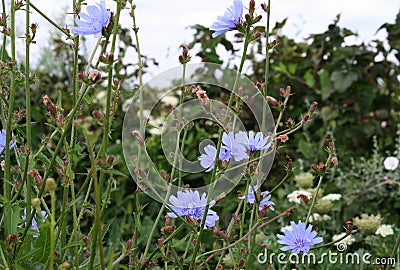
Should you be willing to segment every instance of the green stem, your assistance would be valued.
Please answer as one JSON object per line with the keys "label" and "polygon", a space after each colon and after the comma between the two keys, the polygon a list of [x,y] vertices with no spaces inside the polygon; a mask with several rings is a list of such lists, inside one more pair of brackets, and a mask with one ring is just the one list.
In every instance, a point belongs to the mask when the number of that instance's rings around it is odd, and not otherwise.
{"label": "green stem", "polygon": [[[165,202],[168,198],[170,194],[170,188],[168,188],[167,193],[159,213],[154,223],[147,241],[144,253],[143,253],[141,261],[141,265],[143,265],[144,260],[145,260],[151,244],[152,238],[160,220],[166,205]],[[178,160],[179,148],[179,141],[180,135],[178,135],[176,145],[174,158],[173,165],[171,169],[170,180],[174,179],[176,169],[176,165]],[[183,64],[183,67],[182,84],[184,84],[186,71],[186,64]],[[180,103],[178,106],[180,111],[182,110],[181,106],[183,101],[183,95],[184,95],[183,91],[182,91],[180,99]],[[180,117],[177,121],[181,122],[181,116],[182,118],[181,112],[179,113]]]}
{"label": "green stem", "polygon": [[[394,258],[397,251],[399,247],[400,243],[400,233],[397,238],[394,246],[390,256],[392,258]],[[386,267],[386,270],[389,270],[392,266],[388,264]]]}
{"label": "green stem", "polygon": [[[26,109],[26,145],[29,153],[26,157],[26,161],[28,166],[30,157],[30,152],[32,147],[31,118],[31,101],[30,78],[30,42],[28,38],[30,31],[30,0],[26,0],[25,6],[26,14],[25,30],[27,35],[25,40],[26,44],[25,51],[25,87]],[[26,186],[25,200],[26,204],[26,217],[30,219],[31,211],[32,189],[32,176],[28,175],[28,168],[26,168],[23,173],[23,178],[27,179]],[[30,236],[26,240],[26,251],[30,252],[31,247],[30,240]]]}
{"label": "green stem", "polygon": [[[73,104],[75,104],[77,100],[78,94],[78,76],[77,78],[78,70],[78,58],[79,44],[80,40],[79,39],[79,35],[74,36],[74,40],[73,49],[74,49],[73,56],[73,65],[72,82]],[[73,149],[75,147],[75,143],[76,131],[74,126],[72,126],[71,131],[71,138],[70,145]],[[75,10],[79,10],[80,8],[80,1],[78,1],[78,6],[76,0],[73,0],[73,6]],[[75,19],[77,15],[75,13],[74,15],[74,26],[76,26]],[[90,63],[88,63],[88,68],[90,65]]]}
{"label": "green stem", "polygon": [[[207,199],[207,201],[201,223],[200,224],[200,229],[194,249],[191,262],[189,268],[189,270],[193,269],[195,265],[196,261],[196,257],[200,247],[201,239],[203,234],[205,222],[208,212],[209,208],[209,204],[211,200],[210,192],[213,186],[216,176],[217,166],[214,166],[212,173]],[[244,47],[239,68],[237,75],[234,82],[233,89],[231,93],[227,108],[226,114],[224,115],[228,116],[229,112],[234,100],[237,84],[238,81],[243,68],[244,63],[246,58],[248,46],[250,42],[250,24],[246,30],[246,34],[244,43]],[[217,148],[215,160],[218,160],[222,141],[222,137],[224,129],[220,126],[219,132]]]}
{"label": "green stem", "polygon": [[211,251],[207,252],[204,253],[198,256],[198,258],[206,256],[210,254],[218,253],[219,252],[229,249],[233,247],[239,243],[244,240],[256,230],[256,229],[259,230],[265,226],[278,219],[281,217],[288,215],[295,210],[295,207],[291,207],[286,210],[280,214],[264,222],[263,223],[261,219],[252,227],[249,230],[243,237],[239,239],[225,247],[219,249],[215,249]]}
{"label": "green stem", "polygon": [[[74,181],[72,178],[70,186],[71,192],[71,200],[74,202],[72,206],[73,218],[73,233],[72,233],[74,241],[77,242],[78,240],[78,234],[77,229],[78,225],[77,214],[77,210],[75,198]],[[79,268],[79,250],[77,246],[75,246],[74,249],[75,269],[78,270]]]}
{"label": "green stem", "polygon": [[270,31],[269,32],[270,26],[270,0],[268,0],[267,19],[267,25],[265,30],[266,38],[266,48],[265,55],[266,53],[265,65],[264,84],[263,93],[263,97],[266,98],[268,92],[269,80],[269,75],[270,59],[270,55],[269,51],[270,49],[268,43],[269,43]]}
{"label": "green stem", "polygon": [[[81,94],[78,99],[77,103],[67,116],[66,119],[67,119],[64,126],[64,129],[58,142],[55,150],[52,155],[49,165],[46,170],[43,178],[44,180],[48,178],[56,162],[56,157],[58,157],[58,155],[62,147],[63,143],[68,131],[72,124],[72,121],[73,117],[76,113],[82,100],[86,93],[89,88],[87,85],[82,85],[81,92]],[[20,239],[20,243],[18,246],[17,251],[17,253],[20,248],[27,234],[29,227],[26,227]],[[43,195],[45,189],[45,185],[43,184],[42,184],[38,193],[37,197],[41,198]],[[33,217],[35,213],[35,209],[33,209],[33,212],[30,219],[28,220],[27,218],[27,224],[31,224],[32,220],[32,216]]]}
{"label": "green stem", "polygon": [[55,220],[56,198],[54,189],[52,189],[51,191],[50,189],[51,203],[51,217],[50,236],[50,243],[49,266],[50,270],[53,270],[54,268],[54,264],[55,244],[54,234],[55,224]]}
{"label": "green stem", "polygon": [[12,65],[11,70],[11,78],[9,96],[9,102],[7,118],[6,133],[5,156],[5,168],[3,189],[4,193],[3,196],[6,203],[4,206],[4,233],[6,238],[10,232],[10,227],[11,222],[9,221],[10,213],[10,206],[9,201],[11,197],[11,189],[12,189],[10,156],[11,152],[9,148],[11,139],[12,131],[12,123],[14,106],[14,102],[16,83],[16,50],[15,27],[15,1],[11,1],[10,25],[11,51],[11,61]]}
{"label": "green stem", "polygon": [[[113,74],[113,70],[114,56],[112,56],[112,59],[111,59],[107,69],[108,74],[107,91],[106,110],[105,114],[104,127],[104,132],[102,142],[99,150],[96,158],[101,158],[106,154],[107,150],[110,130],[110,108],[113,92],[112,94]],[[118,32],[118,25],[121,11],[122,7],[120,2],[117,2],[117,9],[115,17],[113,32],[113,36],[111,44],[111,53],[110,55],[114,55],[116,43],[116,40]]]}
{"label": "green stem", "polygon": [[31,3],[30,6],[44,18],[51,24],[56,28],[59,30],[68,37],[70,37],[70,34],[59,26],[59,25],[52,20],[46,15],[38,9],[35,5]]}
{"label": "green stem", "polygon": [[101,221],[101,204],[99,188],[95,158],[93,150],[93,147],[90,142],[90,139],[87,139],[88,149],[91,162],[91,167],[93,178],[93,182],[95,201],[95,224],[94,228],[92,245],[90,259],[88,268],[89,270],[93,269],[93,265],[96,254],[97,247],[99,248],[99,252],[101,269],[105,269],[104,256],[102,252]]}
{"label": "green stem", "polygon": [[[1,59],[4,63],[6,60],[6,54],[7,36],[5,35],[3,35],[3,39],[1,51]],[[6,7],[5,0],[2,0],[2,14],[6,19]],[[3,118],[4,120],[4,115]]]}
{"label": "green stem", "polygon": [[286,98],[285,96],[283,108],[280,112],[277,120],[275,124],[275,127],[273,132],[272,137],[276,137],[275,136],[277,132],[277,130],[282,119],[284,112],[286,108],[287,103],[289,98],[289,96],[287,96]]}
{"label": "green stem", "polygon": [[[324,176],[326,174],[326,170],[324,173],[324,174],[320,175],[319,180],[317,185],[316,190],[313,196],[311,205],[310,205],[308,213],[305,222],[306,226],[306,228],[309,222],[309,218],[312,213],[312,211],[314,207],[318,193],[319,190],[322,183],[322,180]],[[327,160],[325,163],[325,168],[328,168],[328,166],[332,156],[332,153],[329,153]]]}
{"label": "green stem", "polygon": [[[141,52],[138,31],[140,30],[137,26],[135,12],[136,5],[133,5],[131,0],[130,0],[131,10],[130,14],[132,18],[134,34],[135,34],[136,47],[137,55],[138,66],[139,88],[139,103],[140,108],[139,110],[140,134],[144,134],[143,109],[143,95],[142,91],[143,81],[143,66],[141,56]],[[136,246],[138,241],[138,237],[139,233],[142,229],[140,217],[139,215],[141,206],[140,205],[140,192],[138,188],[136,193],[135,191],[135,208],[136,212],[135,219],[136,220],[134,228],[134,246]],[[141,157],[141,151],[143,150],[139,146],[138,153],[138,161]]]}

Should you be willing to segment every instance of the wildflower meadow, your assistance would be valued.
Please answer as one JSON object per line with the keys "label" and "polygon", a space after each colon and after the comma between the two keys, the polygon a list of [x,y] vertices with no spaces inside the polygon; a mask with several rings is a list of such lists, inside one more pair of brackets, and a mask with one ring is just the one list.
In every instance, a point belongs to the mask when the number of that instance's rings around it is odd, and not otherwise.
{"label": "wildflower meadow", "polygon": [[[326,30],[299,41],[282,34],[287,20],[273,22],[274,0],[259,4],[252,0],[232,0],[210,26],[188,25],[193,34],[191,41],[176,45],[176,67],[153,74],[159,61],[143,53],[141,37],[152,34],[142,31],[137,15],[142,11],[133,0],[72,0],[72,8],[59,18],[41,11],[32,0],[1,1],[0,119],[1,184],[0,203],[0,269],[387,269],[400,269],[400,67],[400,12],[377,30],[386,32],[387,38],[352,44],[345,41],[357,34],[340,24],[340,15],[334,18]],[[31,19],[33,13],[45,20],[50,31],[50,41],[37,40],[37,32],[45,30]],[[32,46],[46,44],[39,54],[32,53]],[[128,18],[129,26],[120,23]]]}

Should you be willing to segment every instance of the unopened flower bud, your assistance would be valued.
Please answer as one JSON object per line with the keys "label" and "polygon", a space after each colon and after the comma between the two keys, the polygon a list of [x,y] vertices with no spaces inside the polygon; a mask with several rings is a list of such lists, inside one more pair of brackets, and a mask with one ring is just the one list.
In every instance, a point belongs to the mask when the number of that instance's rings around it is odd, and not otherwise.
{"label": "unopened flower bud", "polygon": [[262,9],[266,12],[268,12],[269,8],[267,4],[266,3],[262,3],[261,6]]}
{"label": "unopened flower bud", "polygon": [[161,232],[166,235],[168,235],[175,231],[176,227],[177,226],[165,226],[161,228]]}
{"label": "unopened flower bud", "polygon": [[95,117],[98,121],[102,121],[103,120],[105,115],[103,115],[105,114],[97,110],[94,110],[92,113],[93,117]]}
{"label": "unopened flower bud", "polygon": [[134,170],[134,173],[138,175],[143,179],[147,179],[147,175],[145,171],[142,169],[138,167],[137,166]]}
{"label": "unopened flower bud", "polygon": [[261,37],[261,33],[259,32],[257,32],[253,34],[251,38],[252,41],[254,41],[260,38]]}
{"label": "unopened flower bud", "polygon": [[196,93],[197,96],[200,101],[205,108],[209,108],[210,104],[210,101],[206,93],[207,92],[203,90],[199,87],[200,89],[197,90]]}
{"label": "unopened flower bud", "polygon": [[349,221],[346,221],[347,229],[346,228],[346,233],[350,233],[353,229],[354,228],[354,224],[351,220],[347,220]]}
{"label": "unopened flower bud", "polygon": [[163,240],[159,238],[158,240],[157,238],[157,244],[161,249],[163,246]]}
{"label": "unopened flower bud", "polygon": [[84,73],[81,72],[77,74],[77,77],[81,80],[82,80],[86,79],[86,75],[85,77]]}
{"label": "unopened flower bud", "polygon": [[321,161],[318,165],[314,164],[311,165],[311,167],[317,174],[322,175],[325,173],[325,163],[324,165]]}
{"label": "unopened flower bud", "polygon": [[262,15],[258,15],[258,16],[254,18],[253,23],[254,24],[258,22],[262,19]]}
{"label": "unopened flower bud", "polygon": [[14,243],[18,242],[18,238],[16,234],[9,234],[6,239],[6,241],[10,243]]}
{"label": "unopened flower bud", "polygon": [[246,14],[245,17],[246,22],[250,24],[252,23],[252,19],[250,14]]}
{"label": "unopened flower bud", "polygon": [[109,54],[105,53],[107,54],[103,54],[99,56],[99,61],[105,64],[111,64],[113,61],[113,54]]}
{"label": "unopened flower bud", "polygon": [[302,122],[303,124],[307,123],[307,122],[309,119],[310,115],[308,114],[307,114],[303,117]]}
{"label": "unopened flower bud", "polygon": [[168,181],[170,177],[170,175],[164,171],[161,171],[161,177],[166,181]]}
{"label": "unopened flower bud", "polygon": [[286,155],[286,157],[288,160],[288,164],[286,166],[285,170],[289,173],[291,173],[293,169],[293,162],[289,155]]}
{"label": "unopened flower bud", "polygon": [[31,205],[35,208],[41,207],[40,206],[41,202],[39,198],[35,197],[37,198],[33,198],[31,201]]}
{"label": "unopened flower bud", "polygon": [[129,239],[126,244],[124,249],[126,253],[127,252],[131,249],[131,248],[133,244],[133,243],[132,239]]}
{"label": "unopened flower bud", "polygon": [[249,10],[250,14],[253,14],[255,10],[255,1],[254,0],[250,0],[249,6]]}
{"label": "unopened flower bud", "polygon": [[275,107],[278,107],[279,106],[279,102],[274,98],[270,96],[266,96],[266,101]]}
{"label": "unopened flower bud", "polygon": [[71,267],[69,262],[66,262],[62,263],[59,267],[59,269],[70,269],[70,267]]}
{"label": "unopened flower bud", "polygon": [[318,102],[314,101],[310,108],[309,113],[311,116],[313,114],[316,108],[317,108]]}
{"label": "unopened flower bud", "polygon": [[185,44],[181,44],[179,47],[182,49],[182,53],[183,54],[179,55],[179,61],[181,64],[185,64],[189,62],[191,58],[191,56],[189,55],[187,46]]}
{"label": "unopened flower bud", "polygon": [[89,258],[91,254],[86,247],[84,248],[83,249],[83,254],[85,258]]}
{"label": "unopened flower bud", "polygon": [[289,97],[291,94],[291,87],[289,86],[287,86],[286,89],[280,88],[280,95],[285,98]]}
{"label": "unopened flower bud", "polygon": [[60,114],[58,118],[59,123],[62,125],[63,125],[64,121],[65,118],[63,114]]}
{"label": "unopened flower bud", "polygon": [[286,124],[288,128],[293,129],[294,128],[296,124],[294,120],[291,118],[289,118],[286,123]]}
{"label": "unopened flower bud", "polygon": [[39,170],[33,169],[32,168],[29,172],[29,173],[33,178],[34,176],[35,181],[39,186],[42,185],[43,181],[43,180],[41,176],[38,171]]}
{"label": "unopened flower bud", "polygon": [[138,130],[134,130],[133,132],[132,130],[132,135],[136,137],[137,141],[138,141],[140,146],[144,147],[145,143],[145,142],[142,136],[141,136],[139,131]]}
{"label": "unopened flower bud", "polygon": [[47,178],[46,181],[46,185],[45,187],[47,191],[55,191],[57,187],[57,183],[56,183],[54,178]]}
{"label": "unopened flower bud", "polygon": [[240,223],[241,219],[235,214],[232,215],[233,220],[237,223]]}

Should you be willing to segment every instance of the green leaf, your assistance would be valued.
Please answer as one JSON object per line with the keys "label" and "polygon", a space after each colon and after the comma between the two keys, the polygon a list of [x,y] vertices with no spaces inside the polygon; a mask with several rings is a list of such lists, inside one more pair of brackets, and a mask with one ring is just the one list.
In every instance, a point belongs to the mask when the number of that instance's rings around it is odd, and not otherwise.
{"label": "green leaf", "polygon": [[353,72],[346,73],[339,71],[334,71],[332,74],[331,79],[333,83],[335,90],[342,93],[348,89],[358,78],[357,74]]}
{"label": "green leaf", "polygon": [[314,76],[313,75],[311,71],[312,70],[307,70],[307,72],[305,73],[303,77],[306,83],[309,87],[313,87],[315,84]]}
{"label": "green leaf", "polygon": [[320,82],[321,88],[325,88],[329,86],[330,84],[330,76],[329,71],[325,70],[323,70],[320,74]]}
{"label": "green leaf", "polygon": [[185,245],[183,244],[185,244],[187,240],[191,235],[189,232],[188,234],[187,234],[181,239],[177,241],[173,241],[172,247],[181,247]]}
{"label": "green leaf", "polygon": [[36,241],[34,242],[35,244],[35,249],[32,251],[21,256],[17,256],[16,262],[24,261],[25,260],[32,257],[32,260],[36,262],[40,262],[44,263],[48,260],[50,253],[50,224],[46,223],[40,226],[40,234]]}
{"label": "green leaf", "polygon": [[339,111],[338,109],[331,106],[324,106],[321,110],[321,117],[325,123],[326,122],[327,122],[338,117],[339,115]]}
{"label": "green leaf", "polygon": [[20,215],[21,209],[19,205],[20,204],[14,203],[10,208],[10,214],[9,218],[10,218],[9,230],[10,234],[16,234],[18,226],[18,224],[20,220]]}
{"label": "green leaf", "polygon": [[304,140],[300,140],[298,144],[298,147],[300,151],[306,158],[310,158],[314,157],[315,153],[314,146],[310,143]]}
{"label": "green leaf", "polygon": [[288,67],[288,69],[289,73],[293,75],[294,74],[296,73],[296,68],[297,68],[296,64],[290,64]]}
{"label": "green leaf", "polygon": [[40,230],[40,233],[38,238],[35,243],[35,253],[33,256],[33,260],[45,263],[48,259],[50,254],[50,225],[48,222],[39,226]]}
{"label": "green leaf", "polygon": [[88,94],[86,94],[83,98],[86,104],[89,105],[91,104],[94,98],[95,97],[93,97]]}
{"label": "green leaf", "polygon": [[127,178],[130,177],[125,174],[115,169],[109,169],[105,171],[107,172],[106,173],[112,174],[115,175],[122,176]]}
{"label": "green leaf", "polygon": [[319,78],[320,76],[320,82],[322,94],[322,99],[325,100],[330,97],[331,94],[335,92],[335,90],[331,83],[329,71],[325,70],[324,70],[320,73]]}
{"label": "green leaf", "polygon": [[49,167],[50,163],[50,161],[47,157],[47,156],[42,153],[40,153],[37,157],[38,160],[42,161],[45,165],[47,167]]}
{"label": "green leaf", "polygon": [[69,244],[64,246],[64,248],[63,246],[61,250],[66,250],[71,248],[78,247],[85,245],[85,243],[81,241],[77,241],[76,242],[72,242]]}

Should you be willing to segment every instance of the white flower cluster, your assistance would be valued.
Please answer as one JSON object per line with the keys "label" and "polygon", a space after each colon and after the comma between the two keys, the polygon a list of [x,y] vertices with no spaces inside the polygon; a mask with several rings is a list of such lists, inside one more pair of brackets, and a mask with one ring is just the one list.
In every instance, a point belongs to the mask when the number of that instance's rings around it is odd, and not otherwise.
{"label": "white flower cluster", "polygon": [[391,225],[381,224],[383,225],[380,225],[375,233],[377,235],[382,235],[380,236],[385,237],[389,235],[393,235],[394,233],[393,229],[392,229]]}
{"label": "white flower cluster", "polygon": [[297,204],[299,204],[301,203],[301,199],[297,197],[300,195],[303,195],[307,197],[310,200],[312,198],[312,194],[310,192],[302,190],[297,190],[287,195],[287,197],[289,202],[293,202]]}
{"label": "white flower cluster", "polygon": [[398,158],[393,156],[390,156],[386,158],[383,163],[386,170],[390,170],[393,171],[397,169],[399,165],[399,160]]}

